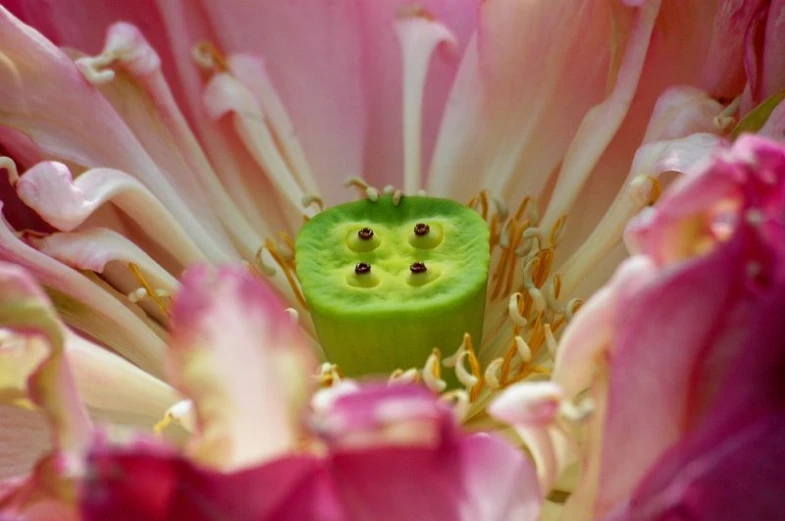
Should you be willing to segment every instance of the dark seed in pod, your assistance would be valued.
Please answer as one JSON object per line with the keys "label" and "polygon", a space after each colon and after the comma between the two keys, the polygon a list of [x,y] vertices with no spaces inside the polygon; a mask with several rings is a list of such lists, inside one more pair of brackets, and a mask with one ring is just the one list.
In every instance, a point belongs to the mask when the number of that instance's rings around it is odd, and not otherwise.
{"label": "dark seed in pod", "polygon": [[363,240],[370,240],[374,235],[374,233],[372,229],[366,227],[361,229],[360,229],[357,234],[360,239]]}
{"label": "dark seed in pod", "polygon": [[355,269],[355,273],[359,275],[370,273],[371,269],[371,268],[370,264],[363,262],[361,262],[356,264]]}
{"label": "dark seed in pod", "polygon": [[414,231],[415,235],[419,236],[423,236],[428,234],[430,230],[430,229],[429,225],[422,223],[417,223],[414,228]]}
{"label": "dark seed in pod", "polygon": [[410,265],[410,271],[415,274],[427,272],[427,268],[426,265],[422,262],[414,262],[414,263]]}

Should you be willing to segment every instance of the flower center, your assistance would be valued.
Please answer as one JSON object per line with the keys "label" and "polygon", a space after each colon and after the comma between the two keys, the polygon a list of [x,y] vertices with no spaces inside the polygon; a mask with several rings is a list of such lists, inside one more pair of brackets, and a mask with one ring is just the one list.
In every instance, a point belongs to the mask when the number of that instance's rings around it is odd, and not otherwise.
{"label": "flower center", "polygon": [[490,234],[488,224],[474,211],[453,201],[428,197],[408,196],[395,200],[394,195],[382,195],[375,201],[366,199],[337,206],[319,213],[302,227],[297,237],[295,249],[296,272],[321,344],[329,360],[339,365],[348,377],[376,373],[389,374],[397,369],[420,366],[436,346],[457,346],[467,333],[476,338],[482,337],[486,291],[490,258]]}

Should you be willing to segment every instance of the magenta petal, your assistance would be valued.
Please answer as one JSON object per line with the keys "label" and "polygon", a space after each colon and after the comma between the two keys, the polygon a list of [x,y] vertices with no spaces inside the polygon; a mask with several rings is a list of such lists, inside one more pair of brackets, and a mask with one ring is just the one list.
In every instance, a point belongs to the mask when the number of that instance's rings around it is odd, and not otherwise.
{"label": "magenta petal", "polygon": [[140,521],[213,521],[218,519],[236,521],[295,521],[299,520],[332,521],[344,520],[333,497],[329,493],[326,477],[316,459],[309,457],[296,457],[279,460],[263,466],[232,474],[222,474],[198,467],[177,456],[145,451],[99,451],[92,453],[90,460],[91,478],[85,483],[81,499],[81,508],[84,521]]}
{"label": "magenta petal", "polygon": [[723,401],[699,428],[671,450],[653,466],[627,503],[611,518],[615,521],[664,521],[674,519],[687,519],[699,521],[728,521],[746,519],[782,519],[785,514],[785,473],[782,466],[785,461],[785,381],[781,378],[785,371],[785,322],[771,319],[785,307],[785,284],[780,284],[773,297],[765,300],[757,309],[757,316],[748,324],[749,337],[739,350],[734,366],[721,390]]}

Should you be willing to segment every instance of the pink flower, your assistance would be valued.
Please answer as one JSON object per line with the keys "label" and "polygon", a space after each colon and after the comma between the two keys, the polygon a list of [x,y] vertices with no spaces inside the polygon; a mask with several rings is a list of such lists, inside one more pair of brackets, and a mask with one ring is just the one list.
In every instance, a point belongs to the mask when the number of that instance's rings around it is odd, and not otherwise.
{"label": "pink flower", "polygon": [[[29,289],[8,302],[29,302],[46,312],[48,342],[16,322],[0,323],[0,395],[11,419],[8,466],[0,474],[38,485],[52,479],[65,485],[44,495],[74,510],[73,486],[85,485],[85,516],[119,517],[124,498],[155,492],[162,503],[139,502],[135,517],[163,517],[162,504],[193,511],[173,485],[183,479],[215,492],[209,500],[228,512],[269,513],[270,504],[239,503],[225,491],[265,483],[282,468],[307,484],[280,483],[282,497],[307,507],[320,504],[332,518],[418,514],[391,508],[364,476],[371,461],[390,466],[389,486],[416,500],[399,508],[432,508],[441,518],[530,519],[578,450],[597,455],[554,422],[555,416],[599,426],[592,404],[574,400],[589,384],[590,363],[558,362],[575,338],[588,345],[605,341],[603,325],[567,327],[584,299],[603,286],[627,253],[622,237],[629,220],[656,202],[663,186],[733,140],[744,116],[778,83],[776,3],[759,0],[554,0],[550,2],[429,0],[415,6],[402,0],[143,0],[128,2],[13,0],[0,9],[0,163],[10,182],[0,181],[0,259],[28,270],[8,277]],[[485,311],[483,333],[446,339],[410,368],[386,364],[390,384],[420,383],[439,398],[426,398],[418,391],[360,386],[350,398],[319,400],[352,385],[325,354],[308,311],[308,296],[297,279],[294,239],[303,222],[346,199],[344,188],[355,188],[362,199],[399,203],[421,193],[468,202],[488,225],[491,254]],[[503,443],[465,433],[496,431],[505,426],[488,415],[487,406],[508,386],[510,410],[499,399],[499,417],[521,425],[512,441],[529,447],[540,483],[531,485],[527,465]],[[407,484],[389,446],[408,455],[441,456],[432,473]],[[48,424],[29,411],[37,406],[51,415],[76,416],[78,447],[64,441],[69,423],[50,418],[57,436],[50,447],[42,441]],[[136,491],[110,471],[126,465],[155,475],[160,487]],[[384,427],[374,423],[373,413],[400,394],[407,412]],[[154,425],[167,448],[114,442]],[[248,275],[207,265],[237,264],[268,281],[285,304],[271,299]],[[57,368],[68,385],[39,378],[40,364]],[[639,279],[637,261],[630,261],[613,280]],[[494,469],[520,487],[518,496],[491,479]],[[57,389],[69,398],[68,408],[42,401]],[[29,508],[47,508],[27,503],[24,488],[5,497]],[[334,466],[350,450],[354,475]],[[59,319],[41,297],[29,275],[45,288]],[[309,372],[329,391],[312,394]],[[615,294],[606,287],[593,298],[601,303]],[[44,394],[26,393],[28,382],[46,389]],[[95,486],[113,500],[92,495],[88,475]],[[596,303],[576,316],[593,317]],[[354,479],[362,495],[344,489]]]}
{"label": "pink flower", "polygon": [[[557,354],[552,383],[560,393],[562,415],[583,433],[581,482],[566,505],[565,515],[571,519],[665,520],[679,515],[695,519],[777,518],[785,509],[785,473],[770,463],[782,458],[785,435],[785,397],[780,380],[785,354],[781,321],[777,319],[785,287],[785,147],[759,138],[746,136],[672,186],[655,207],[632,223],[628,239],[636,255],[624,262],[613,279],[588,302],[565,333]],[[521,399],[522,391],[511,389],[494,407],[497,414],[530,430],[537,429],[519,412],[537,401]],[[570,415],[570,411],[588,407],[590,415]]]}

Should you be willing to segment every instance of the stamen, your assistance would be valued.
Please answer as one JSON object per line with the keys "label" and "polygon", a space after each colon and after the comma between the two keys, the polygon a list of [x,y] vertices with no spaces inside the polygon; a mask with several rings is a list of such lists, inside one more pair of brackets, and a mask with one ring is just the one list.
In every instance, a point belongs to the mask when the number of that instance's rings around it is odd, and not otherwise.
{"label": "stamen", "polygon": [[733,128],[737,120],[735,116],[738,110],[742,96],[738,96],[730,102],[713,120],[715,127],[724,133]]}
{"label": "stamen", "polygon": [[153,426],[153,431],[157,436],[161,436],[163,432],[169,425],[174,424],[183,426],[187,431],[191,432],[195,429],[195,424],[193,403],[189,400],[183,400],[178,402],[168,409],[162,419]]}
{"label": "stamen", "polygon": [[420,380],[420,376],[419,371],[415,368],[411,368],[405,371],[400,368],[393,372],[388,380],[388,384],[411,383],[418,383]]}
{"label": "stamen", "polygon": [[137,265],[133,263],[129,263],[128,266],[135,278],[146,292],[146,296],[150,297],[166,317],[170,317],[169,305],[148,282]]}
{"label": "stamen", "polygon": [[524,363],[528,363],[532,358],[532,354],[531,350],[528,345],[521,336],[515,335],[514,339],[517,352]]}
{"label": "stamen", "polygon": [[528,323],[525,317],[521,314],[520,307],[523,296],[519,291],[510,295],[508,306],[508,315],[515,325],[522,327],[526,327]]}
{"label": "stamen", "polygon": [[396,188],[392,185],[386,185],[383,189],[383,194],[389,196],[393,194],[396,190]]}
{"label": "stamen", "polygon": [[354,176],[353,177],[347,178],[344,183],[344,187],[347,188],[354,187],[360,197],[364,197],[373,202],[378,201],[380,195],[378,190],[368,185],[366,181],[358,177]]}
{"label": "stamen", "polygon": [[443,394],[440,398],[445,402],[451,404],[455,413],[457,421],[462,422],[466,417],[470,408],[470,398],[467,392],[458,388],[457,390],[453,390]]}
{"label": "stamen", "polygon": [[535,315],[540,314],[545,308],[545,299],[533,280],[533,274],[540,264],[540,257],[535,257],[527,263],[524,269],[524,286],[532,300],[532,310]]}
{"label": "stamen", "polygon": [[559,416],[573,423],[581,423],[590,418],[596,408],[593,400],[589,397],[582,399],[577,405],[567,401],[562,401],[559,406]]}
{"label": "stamen", "polygon": [[457,360],[455,371],[457,379],[470,391],[478,384],[480,380],[468,371],[466,369],[463,362],[469,355],[468,351],[463,350]]}
{"label": "stamen", "polygon": [[568,322],[571,321],[574,315],[580,308],[583,304],[583,300],[579,298],[572,298],[567,304],[565,308],[565,315]]}
{"label": "stamen", "polygon": [[320,367],[319,374],[317,378],[320,389],[321,388],[331,387],[341,382],[343,376],[338,365],[327,362],[323,362]]}
{"label": "stamen", "polygon": [[325,206],[323,200],[320,195],[313,193],[315,194],[305,194],[302,198],[302,206],[306,208],[314,204],[318,207],[319,211],[323,211]]}
{"label": "stamen", "polygon": [[18,171],[15,163],[10,157],[4,156],[0,156],[0,169],[4,169],[6,170],[9,182],[12,187],[15,187],[19,179]]}
{"label": "stamen", "polygon": [[263,276],[272,277],[277,274],[277,270],[272,266],[267,265],[263,260],[264,245],[257,250],[255,257],[255,266],[252,267],[256,268]]}
{"label": "stamen", "polygon": [[629,189],[630,197],[640,206],[650,206],[654,205],[661,195],[662,191],[660,180],[656,177],[649,175],[640,175],[631,181]]}
{"label": "stamen", "polygon": [[286,308],[284,311],[289,319],[293,324],[298,324],[299,322],[299,315],[298,311],[293,308]]}
{"label": "stamen", "polygon": [[551,329],[551,324],[544,324],[543,329],[544,329],[545,341],[549,354],[550,352],[551,357],[555,359],[557,347],[558,347],[557,343]]}
{"label": "stamen", "polygon": [[111,68],[107,68],[114,64],[118,58],[115,52],[104,52],[96,56],[86,56],[76,60],[75,64],[87,81],[94,85],[99,85],[107,83],[113,80],[116,74]]}
{"label": "stamen", "polygon": [[219,72],[225,72],[229,68],[226,60],[224,56],[215,46],[212,42],[206,41],[202,41],[194,46],[191,52],[191,56],[195,63],[203,69],[209,71],[217,70]]}
{"label": "stamen", "polygon": [[564,231],[564,226],[567,218],[566,214],[559,217],[551,230],[549,237],[549,244],[551,248],[557,246],[562,236]]}
{"label": "stamen", "polygon": [[147,297],[147,290],[144,288],[138,288],[127,295],[127,297],[132,303],[137,303]]}
{"label": "stamen", "polygon": [[504,363],[504,359],[500,358],[496,358],[486,368],[484,374],[484,379],[490,389],[499,389],[502,385],[500,379],[502,367]]}
{"label": "stamen", "polygon": [[296,298],[305,309],[307,305],[294,273],[294,267],[292,261],[287,262],[278,250],[275,244],[270,239],[266,239],[264,246],[272,257],[282,270]]}
{"label": "stamen", "polygon": [[400,203],[403,197],[403,193],[399,190],[395,190],[392,197],[392,201],[394,206],[398,206]]}
{"label": "stamen", "polygon": [[505,203],[500,199],[496,197],[492,197],[491,199],[496,210],[496,216],[503,221],[507,219],[508,215],[508,209]]}
{"label": "stamen", "polygon": [[422,371],[422,378],[427,388],[436,393],[441,393],[445,389],[447,385],[445,381],[441,379],[440,351],[435,347],[428,358]]}

